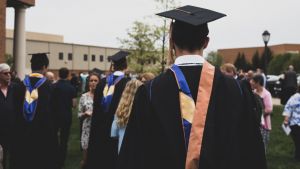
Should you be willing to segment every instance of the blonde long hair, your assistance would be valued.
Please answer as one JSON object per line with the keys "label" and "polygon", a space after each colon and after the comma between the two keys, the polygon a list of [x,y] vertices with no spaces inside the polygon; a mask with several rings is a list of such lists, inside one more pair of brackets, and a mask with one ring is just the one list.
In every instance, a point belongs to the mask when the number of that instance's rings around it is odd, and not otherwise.
{"label": "blonde long hair", "polygon": [[137,80],[132,80],[127,83],[125,88],[122,94],[122,96],[116,112],[117,118],[117,123],[119,127],[123,127],[127,125],[131,112],[135,94],[138,88],[143,84],[141,81]]}

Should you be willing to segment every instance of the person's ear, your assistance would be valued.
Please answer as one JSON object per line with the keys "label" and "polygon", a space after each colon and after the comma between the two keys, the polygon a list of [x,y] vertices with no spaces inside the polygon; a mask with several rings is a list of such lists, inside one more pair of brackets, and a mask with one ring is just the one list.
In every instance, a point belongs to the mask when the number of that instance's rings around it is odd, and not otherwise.
{"label": "person's ear", "polygon": [[205,40],[203,47],[203,49],[206,49],[208,45],[210,38],[208,37],[206,37]]}

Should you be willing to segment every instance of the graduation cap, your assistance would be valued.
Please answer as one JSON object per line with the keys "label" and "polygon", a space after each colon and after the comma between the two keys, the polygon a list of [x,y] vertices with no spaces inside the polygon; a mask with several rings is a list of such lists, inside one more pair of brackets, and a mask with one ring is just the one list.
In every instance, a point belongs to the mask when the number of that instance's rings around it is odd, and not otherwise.
{"label": "graduation cap", "polygon": [[227,15],[217,12],[207,9],[188,5],[176,9],[170,10],[165,12],[159,13],[157,15],[175,20],[175,21],[179,21],[195,26],[199,26],[214,21],[223,17]]}
{"label": "graduation cap", "polygon": [[104,73],[104,71],[100,69],[96,68],[95,68],[91,70],[93,71],[91,72],[97,73],[99,76]]}
{"label": "graduation cap", "polygon": [[30,62],[31,62],[31,68],[34,70],[39,70],[44,66],[48,67],[49,63],[49,58],[48,60],[47,54],[49,54],[49,52],[45,53],[33,53],[28,55],[32,55]]}
{"label": "graduation cap", "polygon": [[122,69],[126,67],[127,69],[127,62],[126,58],[130,53],[126,51],[120,50],[122,51],[120,51],[113,55],[108,58],[113,62],[111,65],[111,66],[110,70],[114,70],[112,68],[113,65],[114,69],[115,70]]}
{"label": "graduation cap", "polygon": [[110,59],[114,62],[118,62],[124,59],[126,59],[126,58],[130,53],[126,51],[120,51],[115,54],[111,56],[110,55]]}

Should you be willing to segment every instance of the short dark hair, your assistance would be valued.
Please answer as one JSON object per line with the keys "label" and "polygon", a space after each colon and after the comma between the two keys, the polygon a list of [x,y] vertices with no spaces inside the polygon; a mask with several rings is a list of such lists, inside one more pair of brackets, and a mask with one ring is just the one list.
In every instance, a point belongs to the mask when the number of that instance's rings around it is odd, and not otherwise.
{"label": "short dark hair", "polygon": [[69,70],[66,68],[60,68],[59,71],[59,77],[62,79],[66,79],[67,78],[69,74]]}
{"label": "short dark hair", "polygon": [[264,79],[262,75],[259,74],[255,75],[252,79],[255,83],[259,83],[262,87],[264,84]]}
{"label": "short dark hair", "polygon": [[46,54],[35,54],[33,55],[32,56],[32,57],[30,61],[31,63],[31,70],[34,71],[42,70],[44,65],[47,68],[49,64],[49,60]]}
{"label": "short dark hair", "polygon": [[207,24],[203,24],[198,26],[194,26],[180,21],[176,21],[172,24],[172,28],[171,35],[173,41],[178,48],[188,50],[188,51],[192,51],[200,49],[203,47],[204,47],[205,41],[208,35],[209,31],[208,26]]}
{"label": "short dark hair", "polygon": [[115,71],[119,70],[123,70],[127,68],[127,62],[126,58],[124,58],[118,61],[114,62],[113,61],[113,66]]}

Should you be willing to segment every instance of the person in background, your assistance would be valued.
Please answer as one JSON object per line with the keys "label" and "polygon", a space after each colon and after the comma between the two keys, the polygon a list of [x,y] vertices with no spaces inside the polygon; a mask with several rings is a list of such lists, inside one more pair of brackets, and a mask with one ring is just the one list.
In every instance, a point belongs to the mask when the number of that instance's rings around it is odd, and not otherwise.
{"label": "person in background", "polygon": [[83,92],[83,94],[86,90],[87,78],[89,76],[88,72],[82,72],[81,74],[80,72],[81,86],[81,92]]}
{"label": "person in background", "polygon": [[3,160],[3,164],[4,168],[6,168],[8,160],[7,159],[10,150],[11,136],[13,133],[13,129],[15,121],[14,102],[14,95],[16,84],[12,82],[11,81],[11,73],[10,66],[5,63],[1,63],[3,64],[0,64],[0,113],[0,144],[1,148],[3,151],[3,156],[2,154]]}
{"label": "person in background", "polygon": [[285,105],[288,100],[292,95],[296,93],[297,89],[297,76],[295,70],[294,72],[294,67],[291,65],[289,65],[288,69],[284,74],[284,78],[280,81],[282,81],[282,87],[281,100],[281,104]]}
{"label": "person in background", "polygon": [[89,91],[83,94],[82,95],[79,102],[78,111],[78,116],[82,122],[82,126],[81,140],[81,147],[83,151],[83,158],[81,162],[81,167],[84,168],[86,163],[87,157],[87,153],[89,138],[90,132],[91,120],[93,109],[93,103],[95,90],[100,80],[100,79],[99,75],[95,73],[91,73],[88,84],[89,86]]}
{"label": "person in background", "polygon": [[143,84],[141,81],[137,80],[132,80],[127,83],[125,88],[122,94],[118,107],[114,116],[114,118],[111,129],[111,137],[116,138],[118,138],[118,152],[120,152],[120,150],[128,121],[130,116],[134,99],[134,97],[138,88]]}
{"label": "person in background", "polygon": [[127,83],[130,79],[125,77],[125,73],[127,69],[127,60],[126,58],[129,54],[129,52],[124,51],[120,51],[110,57],[112,61],[112,71],[114,72],[107,76],[106,79],[102,79],[96,89],[94,97],[94,106],[91,125],[91,130],[89,140],[88,157],[86,165],[87,169],[103,168],[108,169],[115,169],[116,162],[118,155],[118,143],[116,139],[111,139],[111,127],[115,113],[117,108],[123,91]]}
{"label": "person in background", "polygon": [[143,73],[140,78],[142,80],[140,81],[144,83],[151,80],[155,78],[155,75],[154,74],[150,72],[145,72],[147,73]]}
{"label": "person in background", "polygon": [[78,94],[80,90],[80,81],[78,77],[77,77],[75,73],[73,73],[71,74],[71,78],[70,82],[72,86],[76,89],[76,93]]}
{"label": "person in background", "polygon": [[49,72],[46,72],[45,76],[52,84],[55,83],[55,76],[53,72],[47,71]]}
{"label": "person in background", "polygon": [[247,79],[250,83],[250,81],[254,76],[254,72],[251,70],[249,70],[246,75],[246,81]]}
{"label": "person in background", "polygon": [[263,80],[263,85],[266,89],[267,80],[266,76],[263,70],[259,68],[256,69],[256,74],[260,74],[263,78],[264,82]]}
{"label": "person in background", "polygon": [[26,76],[22,84],[17,87],[14,93],[14,106],[16,109],[16,120],[11,144],[10,163],[11,169],[58,169],[57,154],[58,147],[57,136],[55,128],[53,107],[51,104],[51,94],[52,96],[51,84],[44,75],[47,71],[47,68],[49,64],[49,59],[45,53],[38,53],[36,54],[32,54],[31,63],[31,67],[32,73]]}
{"label": "person in background", "polygon": [[76,97],[77,95],[76,90],[70,83],[68,79],[69,74],[69,70],[66,68],[63,68],[59,69],[59,80],[54,84],[53,85],[52,97],[53,103],[53,111],[55,112],[56,118],[56,123],[57,131],[56,131],[59,136],[59,164],[60,168],[63,168],[67,153],[68,143],[70,131],[70,129],[72,122],[72,108],[76,108],[76,101],[77,103]]}
{"label": "person in background", "polygon": [[298,86],[298,92],[291,97],[287,102],[284,108],[283,114],[284,118],[284,124],[290,126],[291,130],[291,136],[293,140],[295,147],[295,152],[294,157],[299,163],[300,161],[300,86]]}
{"label": "person in background", "polygon": [[22,83],[19,77],[17,77],[17,72],[14,70],[12,70],[11,73],[11,82],[13,82],[17,84]]}
{"label": "person in background", "polygon": [[268,143],[270,139],[270,132],[272,128],[271,125],[271,114],[273,110],[272,96],[271,95],[269,91],[263,86],[264,80],[262,75],[260,74],[256,74],[250,81],[252,88],[257,95],[259,95],[262,100],[263,106],[262,118],[261,123],[261,131],[265,147],[265,152],[267,149]]}
{"label": "person in background", "polygon": [[237,77],[237,72],[236,68],[233,64],[229,63],[227,63],[223,64],[220,68],[221,72],[228,76],[229,76],[236,79]]}
{"label": "person in background", "polygon": [[238,72],[238,76],[237,79],[239,80],[243,80],[245,77],[245,73],[241,68]]}

